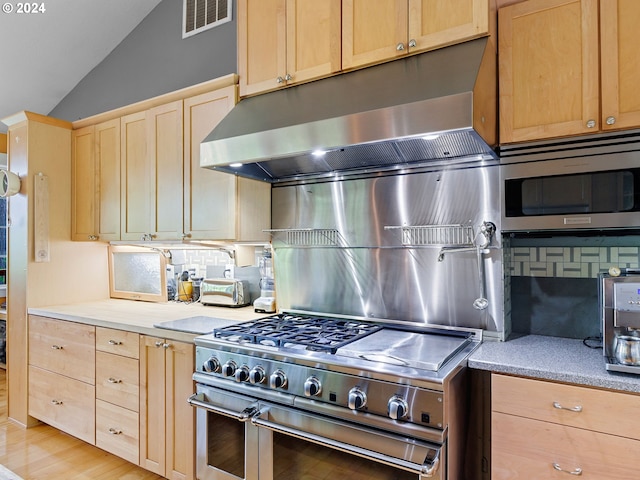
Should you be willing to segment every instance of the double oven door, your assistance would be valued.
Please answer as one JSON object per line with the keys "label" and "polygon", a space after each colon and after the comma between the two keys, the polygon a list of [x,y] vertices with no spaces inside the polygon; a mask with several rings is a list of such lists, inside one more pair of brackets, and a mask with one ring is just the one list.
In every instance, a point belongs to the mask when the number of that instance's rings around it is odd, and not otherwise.
{"label": "double oven door", "polygon": [[196,471],[198,480],[284,480],[348,478],[352,480],[406,480],[431,479],[442,480],[446,478],[445,445],[421,441],[388,432],[368,428],[328,416],[312,413],[288,406],[267,402],[198,383],[196,393],[189,401],[197,410],[197,446]]}

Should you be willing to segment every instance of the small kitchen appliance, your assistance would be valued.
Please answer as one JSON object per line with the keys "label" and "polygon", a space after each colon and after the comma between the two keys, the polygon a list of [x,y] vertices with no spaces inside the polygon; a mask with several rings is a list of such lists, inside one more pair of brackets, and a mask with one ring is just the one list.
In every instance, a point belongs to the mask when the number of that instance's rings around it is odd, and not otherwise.
{"label": "small kitchen appliance", "polygon": [[607,370],[621,372],[640,374],[640,269],[620,269],[613,267],[608,274],[601,274],[600,279],[599,295],[603,328],[603,349]]}
{"label": "small kitchen appliance", "polygon": [[275,282],[273,274],[272,257],[271,249],[265,248],[262,256],[259,261],[260,275],[260,296],[253,302],[255,312],[272,313],[276,312]]}
{"label": "small kitchen appliance", "polygon": [[234,279],[222,278],[215,278],[211,279],[203,279],[200,284],[200,303],[207,305],[238,307],[249,305],[250,301],[249,285],[247,281]]}

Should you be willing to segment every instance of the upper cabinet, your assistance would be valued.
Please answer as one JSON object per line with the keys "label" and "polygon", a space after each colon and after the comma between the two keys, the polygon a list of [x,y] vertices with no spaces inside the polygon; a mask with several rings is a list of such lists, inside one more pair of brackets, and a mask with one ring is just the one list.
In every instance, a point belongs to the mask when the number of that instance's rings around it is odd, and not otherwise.
{"label": "upper cabinet", "polygon": [[241,97],[273,90],[281,87],[329,76],[341,71],[373,64],[475,38],[489,33],[489,6],[492,0],[238,0],[238,63]]}
{"label": "upper cabinet", "polygon": [[72,240],[82,241],[93,240],[111,241],[120,239],[120,119],[114,119],[93,126],[89,126],[73,131],[72,138],[72,212]]}
{"label": "upper cabinet", "polygon": [[200,167],[200,143],[235,105],[237,95],[235,85],[185,99],[184,108],[184,231],[188,239],[208,239],[248,241],[269,241],[269,236],[263,230],[269,229],[271,225],[270,206],[271,202],[271,187],[268,183],[253,181],[236,176]]}
{"label": "upper cabinet", "polygon": [[640,98],[636,87],[640,82],[640,60],[635,49],[640,41],[640,2],[628,0],[531,0],[500,9],[499,18],[500,143],[505,143],[553,138],[640,126]]}
{"label": "upper cabinet", "polygon": [[284,86],[330,75],[340,70],[341,18],[341,0],[238,0],[238,66],[240,81],[240,95],[244,96],[275,89]]}
{"label": "upper cabinet", "polygon": [[343,0],[342,68],[347,69],[381,62],[407,55],[437,48],[489,34],[489,0],[374,0]]}
{"label": "upper cabinet", "polygon": [[271,227],[271,185],[200,167],[200,143],[237,103],[237,85],[226,82],[223,86],[189,96],[183,94],[183,99],[162,103],[94,125],[84,126],[73,131],[72,239],[81,241],[144,240],[174,241],[179,240],[204,240],[268,242],[270,237],[263,231]]}

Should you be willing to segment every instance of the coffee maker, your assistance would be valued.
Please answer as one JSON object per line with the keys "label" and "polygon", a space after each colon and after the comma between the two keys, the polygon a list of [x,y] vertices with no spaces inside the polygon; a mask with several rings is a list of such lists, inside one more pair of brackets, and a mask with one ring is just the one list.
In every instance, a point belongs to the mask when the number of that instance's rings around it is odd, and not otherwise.
{"label": "coffee maker", "polygon": [[264,248],[262,257],[259,259],[260,281],[260,297],[253,302],[255,312],[272,313],[276,312],[275,281],[273,273],[272,253],[270,248]]}
{"label": "coffee maker", "polygon": [[599,297],[603,329],[603,353],[605,358],[607,370],[621,372],[640,374],[640,269],[619,269],[613,266],[607,274],[601,274],[599,280]]}

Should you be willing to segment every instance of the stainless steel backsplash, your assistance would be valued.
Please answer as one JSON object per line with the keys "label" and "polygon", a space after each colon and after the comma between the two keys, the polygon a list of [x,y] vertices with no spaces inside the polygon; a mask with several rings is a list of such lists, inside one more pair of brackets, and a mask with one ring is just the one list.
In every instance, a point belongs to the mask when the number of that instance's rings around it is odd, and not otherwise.
{"label": "stainless steel backsplash", "polygon": [[[274,258],[278,309],[298,310],[419,324],[479,328],[485,329],[487,334],[501,337],[504,331],[503,308],[503,270],[500,232],[499,185],[498,166],[477,167],[351,179],[330,182],[274,186],[272,194],[272,215]],[[494,223],[497,229],[483,261],[489,307],[485,310],[475,310],[473,303],[480,293],[476,251],[446,252],[442,261],[438,261],[442,248],[448,246],[447,230],[460,230],[449,225],[471,226],[476,233],[485,221]],[[428,237],[417,244],[403,240],[403,227],[424,227]],[[444,226],[443,234],[435,226]],[[475,241],[482,243],[481,234]]]}

